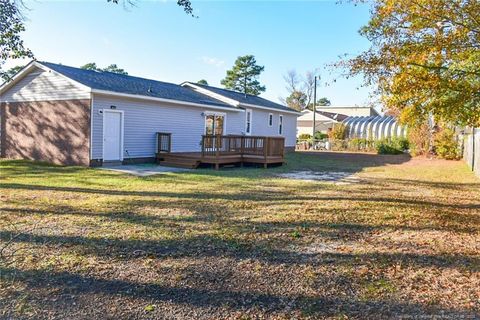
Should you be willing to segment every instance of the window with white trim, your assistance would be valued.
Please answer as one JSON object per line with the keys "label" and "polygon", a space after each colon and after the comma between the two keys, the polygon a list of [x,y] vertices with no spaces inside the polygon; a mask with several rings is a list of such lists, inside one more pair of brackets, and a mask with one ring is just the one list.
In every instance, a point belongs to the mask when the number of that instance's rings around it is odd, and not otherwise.
{"label": "window with white trim", "polygon": [[273,125],[273,115],[271,112],[268,117],[268,124],[271,128]]}
{"label": "window with white trim", "polygon": [[278,132],[281,136],[283,133],[283,115],[279,115],[279,123]]}
{"label": "window with white trim", "polygon": [[247,135],[251,135],[252,129],[252,110],[250,109],[246,109],[246,115],[245,130],[245,134]]}

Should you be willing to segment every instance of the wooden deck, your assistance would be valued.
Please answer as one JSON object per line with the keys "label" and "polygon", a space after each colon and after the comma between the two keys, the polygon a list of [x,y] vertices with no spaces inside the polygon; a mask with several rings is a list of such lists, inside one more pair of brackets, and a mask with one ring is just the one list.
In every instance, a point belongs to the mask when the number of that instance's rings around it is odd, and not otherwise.
{"label": "wooden deck", "polygon": [[171,135],[167,134],[157,133],[157,162],[163,165],[191,168],[196,168],[201,164],[211,164],[218,170],[221,165],[230,164],[259,163],[267,168],[269,164],[282,164],[284,161],[284,137],[239,136],[229,135],[225,136],[221,135],[211,136],[206,135],[202,136],[201,147],[202,152],[186,152],[188,153],[171,152]]}

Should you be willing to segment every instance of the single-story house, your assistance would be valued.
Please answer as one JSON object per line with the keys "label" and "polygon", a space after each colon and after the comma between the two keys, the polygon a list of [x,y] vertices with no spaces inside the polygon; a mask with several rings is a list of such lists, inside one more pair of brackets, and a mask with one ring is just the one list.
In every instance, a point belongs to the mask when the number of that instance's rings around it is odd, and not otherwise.
{"label": "single-story house", "polygon": [[348,116],[376,116],[380,115],[378,111],[374,108],[369,106],[364,106],[354,105],[350,106],[334,105],[328,106],[317,106],[317,110],[331,113],[342,114]]}
{"label": "single-story house", "polygon": [[284,150],[294,150],[296,139],[296,123],[299,113],[285,106],[257,96],[248,95],[228,90],[187,82],[180,85],[107,72],[87,70],[46,62],[33,61],[0,87],[1,147],[1,156],[7,158],[22,158],[45,161],[67,165],[97,166],[105,162],[136,161],[154,161],[157,148],[156,132],[171,134],[171,151],[176,153],[199,152],[203,134],[284,137]]}
{"label": "single-story house", "polygon": [[[355,106],[320,106],[316,108],[317,111],[315,115],[315,132],[327,133],[337,123],[343,122],[347,117],[362,116],[379,116],[379,113],[374,108],[354,105]],[[297,120],[297,137],[301,134],[308,134],[312,135],[313,131],[313,111],[309,110],[303,110],[301,115]]]}
{"label": "single-story house", "polygon": [[[327,133],[332,128],[334,124],[339,123],[349,117],[343,114],[321,111],[317,111],[315,115],[315,132]],[[304,134],[308,134],[312,135],[313,131],[313,111],[309,110],[304,110],[297,120],[297,136]]]}

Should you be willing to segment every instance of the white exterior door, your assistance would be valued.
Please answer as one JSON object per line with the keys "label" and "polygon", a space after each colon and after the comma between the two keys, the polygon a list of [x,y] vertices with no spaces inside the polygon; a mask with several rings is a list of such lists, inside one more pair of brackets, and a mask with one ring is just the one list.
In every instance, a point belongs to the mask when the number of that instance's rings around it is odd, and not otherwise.
{"label": "white exterior door", "polygon": [[122,119],[123,113],[114,111],[110,111],[104,110],[104,126],[103,133],[104,131],[103,148],[103,160],[106,161],[119,160],[123,160],[123,155],[122,151],[123,145],[123,129],[122,127],[123,123]]}

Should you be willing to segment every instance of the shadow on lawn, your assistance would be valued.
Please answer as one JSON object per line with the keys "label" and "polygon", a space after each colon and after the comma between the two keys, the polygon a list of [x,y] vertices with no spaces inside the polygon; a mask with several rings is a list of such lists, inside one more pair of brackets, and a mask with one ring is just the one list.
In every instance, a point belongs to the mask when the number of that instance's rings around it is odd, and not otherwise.
{"label": "shadow on lawn", "polygon": [[[399,265],[417,267],[455,268],[475,272],[480,271],[480,257],[475,257],[459,255],[441,254],[390,253],[382,252],[352,254],[348,253],[315,253],[303,252],[301,247],[291,251],[276,249],[270,245],[271,239],[267,242],[259,240],[252,241],[240,239],[209,235],[203,235],[187,237],[181,237],[177,239],[143,240],[129,240],[63,235],[41,235],[22,232],[0,231],[0,239],[6,242],[41,245],[55,247],[62,246],[78,252],[84,255],[90,255],[121,260],[129,260],[147,256],[175,258],[194,257],[226,257],[238,260],[251,259],[264,261],[268,263],[280,264],[287,263],[292,265],[303,264],[318,266],[325,264],[345,265],[347,266],[369,264]],[[323,225],[325,236],[338,235],[344,226],[332,226],[330,231],[327,225]],[[265,231],[268,227],[260,223],[254,224]],[[277,226],[274,232],[282,233]]]}
{"label": "shadow on lawn", "polygon": [[[362,153],[334,152],[296,152],[286,154],[285,159],[286,164],[282,166],[272,166],[269,170],[259,169],[254,166],[248,166],[244,168],[228,168],[217,171],[209,169],[201,169],[192,171],[194,174],[212,176],[222,176],[246,178],[257,178],[271,175],[271,173],[301,170],[324,171],[335,171],[358,172],[368,167],[372,167],[401,164],[409,161],[411,158],[408,154],[396,155],[382,155]],[[23,160],[2,160],[1,165],[4,166],[3,173],[7,175],[23,174],[34,175],[73,174],[89,170],[93,173],[101,174],[98,171],[81,167],[55,165],[42,162]],[[115,176],[116,173],[102,171],[102,175],[109,174]],[[147,177],[143,179],[149,179],[152,177]]]}
{"label": "shadow on lawn", "polygon": [[[259,292],[216,290],[192,287],[175,287],[151,283],[143,283],[112,279],[104,279],[66,272],[30,271],[24,271],[11,268],[0,268],[0,273],[3,279],[23,282],[32,295],[46,288],[54,288],[56,296],[76,297],[71,300],[77,300],[79,296],[88,296],[91,301],[93,296],[99,295],[103,299],[107,296],[140,299],[157,303],[164,302],[203,308],[214,308],[226,311],[244,311],[251,308],[260,309],[267,313],[276,312],[291,312],[297,310],[301,311],[305,315],[337,316],[341,314],[355,316],[367,314],[371,317],[409,317],[421,315],[439,315],[451,317],[472,317],[472,313],[463,310],[449,309],[391,300],[376,300],[364,301],[335,296],[279,295]],[[42,299],[41,292],[37,298],[44,308],[59,310],[58,301]],[[63,310],[68,312],[71,307],[75,308],[75,301],[68,301]],[[83,312],[88,312],[85,308]]]}
{"label": "shadow on lawn", "polygon": [[[363,196],[339,197],[307,197],[285,196],[281,194],[258,194],[253,199],[242,194],[226,196],[221,194],[185,194],[167,193],[161,192],[163,199],[151,197],[129,200],[118,199],[108,210],[88,210],[69,205],[57,205],[51,208],[15,207],[17,208],[0,207],[0,211],[14,213],[20,216],[31,215],[64,215],[81,216],[87,218],[106,218],[113,222],[118,222],[142,225],[146,227],[163,229],[168,228],[180,232],[187,228],[194,228],[196,223],[207,224],[212,227],[242,230],[246,233],[269,233],[279,228],[292,232],[299,228],[306,228],[314,230],[325,229],[329,230],[336,229],[344,231],[343,237],[353,234],[372,232],[382,230],[393,230],[428,231],[433,230],[466,233],[476,232],[480,230],[480,215],[476,214],[479,204],[468,205],[437,203],[427,201],[385,198],[379,198]],[[323,216],[329,216],[334,217],[340,215],[344,218],[334,224],[320,222],[303,218],[299,221],[259,223],[246,219],[236,220],[235,216],[244,211],[255,210],[276,205],[289,205],[292,209],[296,206],[300,212],[307,210],[314,215],[316,211]],[[412,217],[412,219],[420,219],[416,225],[399,224],[394,221],[385,220],[382,213],[385,205],[395,205],[396,211],[400,213],[414,209],[419,206],[423,208],[430,207],[428,216],[422,217]],[[379,219],[377,223],[360,223],[353,224],[348,221],[358,215],[358,206],[364,203],[370,203],[369,207],[373,214]],[[169,216],[164,213],[177,210],[186,214]],[[315,207],[316,203],[323,203],[327,201],[331,203],[330,207]],[[305,209],[305,202],[314,203],[311,207]],[[158,214],[144,214],[145,210],[151,210]],[[232,207],[229,203],[235,200],[240,200]],[[249,200],[250,205],[245,206],[245,200]],[[345,207],[351,201],[353,205]],[[227,204],[222,200],[230,200]],[[185,223],[192,224],[185,227]],[[46,188],[51,191],[51,186]]]}
{"label": "shadow on lawn", "polygon": [[[142,240],[109,239],[76,235],[67,235],[0,232],[0,239],[10,241],[16,245],[32,245],[62,252],[75,253],[83,257],[94,256],[107,261],[112,260],[128,266],[142,264],[148,256],[162,260],[187,258],[191,261],[217,261],[232,260],[232,266],[245,261],[257,261],[270,266],[310,266],[315,270],[323,267],[340,268],[355,268],[359,266],[369,266],[389,268],[400,265],[405,268],[436,268],[440,270],[456,269],[462,272],[480,272],[480,258],[464,255],[379,252],[367,253],[311,253],[297,246],[291,250],[281,250],[278,241],[291,244],[296,244],[288,235],[299,228],[306,234],[313,232],[317,238],[328,240],[358,240],[368,234],[386,229],[417,230],[439,229],[453,231],[451,227],[440,224],[420,226],[389,226],[385,224],[376,226],[350,223],[323,223],[315,221],[263,222],[236,219],[237,210],[211,200],[213,194],[205,193],[198,199],[196,194],[154,193],[145,195],[115,190],[113,195],[132,195],[140,198],[126,202],[124,209],[107,211],[83,211],[71,206],[56,206],[52,209],[24,208],[4,208],[0,210],[17,214],[58,215],[80,215],[84,217],[109,219],[113,222],[130,223],[152,228],[172,228],[182,233],[183,223],[192,223],[185,228],[191,229],[198,225],[207,225],[210,230],[229,228],[234,229],[233,237],[219,235],[183,236],[176,239]],[[89,304],[84,301],[108,300],[108,305],[119,305],[118,298],[136,299],[125,312],[132,312],[131,305],[141,314],[144,305],[166,303],[198,308],[212,308],[226,312],[243,312],[250,309],[259,309],[265,312],[299,312],[306,315],[334,317],[343,314],[353,318],[358,317],[386,318],[403,316],[434,315],[453,318],[476,318],[465,310],[443,308],[421,304],[402,302],[386,294],[379,299],[362,299],[357,292],[360,279],[353,279],[340,275],[335,279],[348,293],[312,295],[293,293],[289,295],[276,292],[245,289],[241,286],[229,284],[229,273],[223,268],[202,267],[187,272],[189,285],[177,284],[160,284],[154,280],[136,281],[134,277],[122,278],[114,272],[103,278],[70,272],[28,271],[11,268],[0,269],[1,278],[25,285],[25,290],[30,293],[30,303],[38,303],[44,311],[49,309],[53,312],[78,312],[79,308],[88,309]],[[281,193],[267,194],[257,195],[263,206],[270,206],[277,200],[292,204],[301,203],[307,200]],[[157,216],[136,212],[135,209],[147,207],[190,210],[187,216]],[[216,194],[219,200],[231,200],[244,199],[242,195],[225,196]],[[204,278],[216,278],[214,288],[203,286]],[[470,232],[463,221],[455,220],[462,232]],[[449,213],[449,207],[434,207],[438,211]],[[259,240],[256,235],[267,235],[267,241]],[[334,197],[339,202],[350,201],[344,197]],[[336,211],[333,207],[331,212],[324,208],[325,214],[331,214]],[[470,225],[478,225],[478,221],[470,221]],[[356,210],[352,210],[343,214],[354,214]],[[167,197],[166,201],[154,197]],[[68,189],[52,191],[72,191]]]}
{"label": "shadow on lawn", "polygon": [[462,204],[458,204],[437,202],[413,199],[366,196],[359,196],[351,194],[347,196],[299,196],[294,194],[290,195],[282,192],[275,192],[265,191],[253,192],[249,190],[232,194],[226,193],[198,192],[184,193],[161,191],[137,191],[89,188],[67,187],[45,186],[14,183],[1,183],[0,188],[8,189],[31,190],[38,190],[81,193],[120,196],[157,197],[204,200],[240,200],[263,201],[273,202],[276,201],[284,203],[287,201],[307,201],[311,200],[320,201],[344,201],[367,202],[375,202],[389,204],[424,206],[431,206],[435,208],[466,209],[480,209],[480,203]]}
{"label": "shadow on lawn", "polygon": [[[306,236],[310,233],[323,240],[345,240],[356,241],[375,232],[394,229],[407,230],[444,230],[462,232],[475,232],[480,224],[479,216],[471,213],[480,207],[480,203],[460,204],[421,200],[413,198],[378,197],[373,194],[355,192],[339,196],[314,195],[310,196],[295,193],[243,190],[236,194],[208,192],[183,193],[173,192],[112,190],[93,188],[60,187],[14,183],[3,183],[0,187],[13,190],[35,190],[95,194],[106,196],[131,196],[136,198],[127,200],[112,198],[119,203],[108,211],[83,210],[69,205],[57,205],[52,208],[0,208],[0,211],[21,215],[71,215],[108,220],[104,223],[130,223],[153,229],[175,229],[180,236],[173,239],[161,239],[129,240],[62,234],[62,230],[56,230],[51,234],[35,234],[27,232],[0,231],[0,239],[16,245],[42,246],[48,249],[135,263],[142,263],[144,257],[167,258],[208,258],[214,262],[229,258],[235,264],[245,261],[259,261],[268,265],[307,265],[316,268],[324,267],[389,266],[400,265],[415,268],[428,267],[476,272],[480,271],[480,258],[466,255],[383,252],[359,253],[325,252],[311,253],[290,237],[291,232],[301,229]],[[298,310],[312,314],[332,317],[341,314],[352,316],[367,315],[380,318],[432,314],[457,318],[473,317],[464,310],[434,308],[426,305],[390,300],[360,299],[351,285],[360,279],[337,279],[349,290],[348,294],[324,295],[318,296],[303,294],[284,295],[250,290],[237,286],[227,286],[229,279],[222,271],[201,266],[192,276],[194,281],[204,277],[216,277],[224,281],[215,288],[206,288],[199,285],[178,287],[158,284],[153,281],[137,282],[128,280],[101,278],[68,272],[28,271],[13,268],[0,268],[0,279],[21,282],[26,285],[25,291],[37,292],[39,305],[46,306],[55,303],[44,297],[52,294],[59,297],[74,295],[79,307],[86,301],[78,297],[96,295],[103,299],[112,299],[116,297],[137,298],[156,302],[170,302],[205,308],[226,308],[236,311],[243,311],[247,308],[261,308],[269,312]],[[388,221],[375,225],[356,223],[326,223],[315,221],[260,222],[237,218],[239,212],[255,210],[256,206],[266,207],[278,204],[305,207],[305,202],[320,203],[335,200],[336,207],[317,209],[327,215],[340,213],[349,219],[362,209],[347,209],[340,205],[352,201],[374,205],[373,209],[380,211],[385,205],[395,205],[399,212],[414,207],[430,208],[438,219],[418,226],[388,225]],[[142,213],[142,208],[189,210],[186,216],[159,216]],[[182,227],[191,230],[197,225],[206,225],[212,233],[198,236],[184,236]],[[371,157],[377,155],[363,155],[358,168]],[[464,187],[463,184],[442,185],[438,188]],[[392,184],[409,184],[417,181],[400,180]],[[202,174],[220,175],[224,173],[211,171]],[[405,161],[387,157],[383,161]],[[232,206],[226,206],[225,202],[239,201]],[[243,203],[251,203],[253,207],[243,206]],[[223,235],[224,229],[234,231]],[[446,225],[443,217],[452,222]],[[69,303],[66,309],[76,307]],[[59,311],[59,305],[50,307]],[[313,164],[312,168],[319,168],[318,164]],[[428,187],[437,187],[429,182]],[[322,157],[322,153],[311,157]],[[294,245],[290,252],[288,245]]]}
{"label": "shadow on lawn", "polygon": [[[248,221],[236,221],[232,219],[237,213],[278,205],[282,206],[286,205],[301,211],[307,210],[313,214],[317,211],[323,215],[337,215],[341,213],[347,220],[357,215],[360,206],[367,203],[373,214],[379,214],[385,206],[394,206],[399,213],[418,208],[429,208],[428,221],[419,226],[395,225],[381,219],[377,225],[364,227],[374,230],[385,229],[414,230],[445,230],[466,233],[478,231],[480,224],[480,215],[475,214],[480,207],[480,203],[471,202],[466,204],[446,203],[440,201],[429,201],[408,197],[379,197],[372,195],[372,191],[368,192],[351,192],[347,195],[298,195],[287,192],[278,192],[245,190],[234,194],[209,192],[197,192],[185,193],[161,191],[135,191],[104,189],[64,187],[19,184],[15,183],[3,183],[0,187],[5,189],[22,190],[40,190],[64,192],[98,194],[106,196],[133,196],[135,199],[114,199],[109,211],[87,210],[68,205],[57,205],[52,208],[43,209],[26,207],[22,208],[14,208],[2,207],[0,211],[11,212],[24,215],[29,214],[77,215],[88,217],[102,217],[116,221],[139,224],[149,227],[165,227],[165,223],[168,222],[181,230],[180,222],[203,223],[224,223],[224,227],[250,228]],[[188,210],[188,216],[177,215],[173,218],[166,217],[161,210]],[[257,229],[267,233],[269,228],[275,228],[274,223],[263,228],[255,225]],[[302,221],[302,225],[317,226],[317,221]],[[161,215],[143,214],[146,208],[159,213]],[[295,223],[287,222],[291,229],[296,228]],[[331,203],[328,208],[320,204]],[[305,207],[306,202],[312,205]],[[357,224],[357,229],[362,225]]]}
{"label": "shadow on lawn", "polygon": [[[175,286],[161,285],[153,281],[141,282],[118,279],[114,272],[109,274],[116,279],[100,278],[75,273],[34,270],[26,271],[13,268],[0,268],[0,278],[5,281],[22,282],[30,293],[29,299],[36,295],[43,310],[49,307],[57,312],[76,307],[74,301],[79,308],[85,301],[84,296],[100,295],[104,299],[123,297],[146,300],[153,303],[165,302],[198,307],[226,308],[235,311],[258,308],[267,312],[291,312],[295,310],[313,315],[334,316],[342,313],[351,316],[365,315],[383,317],[391,317],[400,315],[413,316],[420,314],[437,314],[461,317],[471,316],[465,310],[445,309],[420,304],[399,302],[386,296],[381,299],[359,299],[352,284],[361,280],[339,278],[338,282],[349,292],[348,298],[341,294],[316,296],[297,294],[286,295],[244,290],[237,285],[227,286],[229,275],[225,267],[213,268],[195,263],[196,268],[187,273],[190,286]],[[48,250],[65,250],[85,256],[94,256],[118,262],[129,261],[142,264],[145,257],[154,257],[158,260],[187,258],[202,261],[203,257],[212,262],[231,259],[234,266],[244,261],[259,261],[268,265],[307,265],[319,270],[323,267],[339,267],[354,268],[358,266],[389,266],[450,268],[480,272],[480,258],[467,256],[443,254],[436,255],[391,253],[310,253],[297,249],[291,251],[275,249],[260,241],[240,241],[209,235],[157,240],[131,240],[98,238],[67,235],[41,235],[28,233],[1,231],[0,239],[15,244],[40,245]],[[268,223],[248,222],[245,226],[242,222],[243,232],[269,232],[283,234],[298,223]],[[315,226],[325,229],[324,233],[316,236],[341,237],[345,229],[361,233],[371,231],[370,227],[359,225],[319,224]],[[204,287],[201,283],[206,279],[215,279],[213,287]],[[46,295],[59,298],[44,300]],[[59,306],[62,301],[68,305]],[[48,288],[49,293],[42,291]]]}

